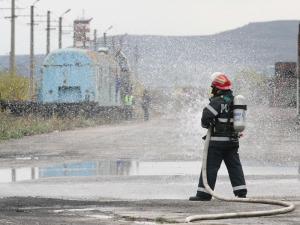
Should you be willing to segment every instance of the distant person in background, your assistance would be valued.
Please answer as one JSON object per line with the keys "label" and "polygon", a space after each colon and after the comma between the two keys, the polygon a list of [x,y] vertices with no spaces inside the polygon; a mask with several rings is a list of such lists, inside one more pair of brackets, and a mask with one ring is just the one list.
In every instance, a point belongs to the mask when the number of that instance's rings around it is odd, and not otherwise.
{"label": "distant person in background", "polygon": [[142,107],[144,111],[144,120],[147,121],[149,120],[149,110],[151,102],[151,98],[148,90],[144,90],[144,92],[142,100]]}
{"label": "distant person in background", "polygon": [[126,94],[124,98],[125,110],[125,119],[127,120],[131,120],[133,116],[133,105],[134,99],[132,94]]}

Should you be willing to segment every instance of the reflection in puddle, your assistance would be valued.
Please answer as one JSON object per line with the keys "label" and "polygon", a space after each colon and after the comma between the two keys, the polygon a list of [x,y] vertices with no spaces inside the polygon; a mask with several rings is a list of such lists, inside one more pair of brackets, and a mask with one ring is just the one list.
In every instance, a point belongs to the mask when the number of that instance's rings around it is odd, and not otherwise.
{"label": "reflection in puddle", "polygon": [[[118,160],[116,161],[83,162],[75,163],[68,163],[46,167],[16,168],[0,169],[0,183],[7,183],[53,177],[69,177],[114,176],[148,176],[171,175],[169,176],[178,175],[198,175],[202,164],[198,161],[188,161],[166,162],[154,162],[134,161]],[[244,169],[245,175],[298,175],[298,167],[266,166],[262,167],[254,166],[246,166]],[[227,175],[227,171],[224,165],[222,165],[218,175]]]}
{"label": "reflection in puddle", "polygon": [[29,180],[33,180],[38,179],[39,175],[39,168],[34,167],[32,168],[20,168],[4,169],[0,169],[0,183],[7,183],[20,181]]}
{"label": "reflection in puddle", "polygon": [[129,175],[130,173],[130,169],[132,165],[132,162],[128,161],[117,161],[113,162],[109,161],[103,161],[101,162],[92,162],[72,163],[59,165],[52,167],[43,167],[39,169],[39,176],[42,177],[54,177],[77,176],[87,176],[108,175],[116,175],[120,176],[125,175]]}

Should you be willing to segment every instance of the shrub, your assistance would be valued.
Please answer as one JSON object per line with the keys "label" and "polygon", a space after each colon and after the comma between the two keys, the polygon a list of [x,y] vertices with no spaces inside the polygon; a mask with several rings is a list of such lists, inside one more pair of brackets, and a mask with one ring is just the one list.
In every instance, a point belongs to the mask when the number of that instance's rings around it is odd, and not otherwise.
{"label": "shrub", "polygon": [[21,76],[15,75],[11,75],[7,73],[0,72],[0,100],[26,100],[28,99],[29,89],[29,79]]}

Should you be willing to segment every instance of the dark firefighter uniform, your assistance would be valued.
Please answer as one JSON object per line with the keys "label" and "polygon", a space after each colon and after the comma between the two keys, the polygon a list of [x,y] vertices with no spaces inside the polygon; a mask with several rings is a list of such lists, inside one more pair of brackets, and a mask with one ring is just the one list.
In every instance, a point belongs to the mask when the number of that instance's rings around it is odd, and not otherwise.
{"label": "dark firefighter uniform", "polygon": [[[231,90],[223,90],[217,95],[211,98],[209,104],[204,108],[201,121],[202,127],[207,128],[213,126],[211,138],[209,145],[207,160],[207,177],[209,186],[214,190],[218,171],[223,160],[227,168],[232,186],[234,195],[240,197],[246,197],[247,191],[243,171],[238,152],[239,144],[239,140],[238,133],[234,131],[233,124],[233,101],[234,97]],[[212,196],[205,190],[202,179],[202,173],[201,171],[196,197],[191,197],[190,200],[210,200]]]}

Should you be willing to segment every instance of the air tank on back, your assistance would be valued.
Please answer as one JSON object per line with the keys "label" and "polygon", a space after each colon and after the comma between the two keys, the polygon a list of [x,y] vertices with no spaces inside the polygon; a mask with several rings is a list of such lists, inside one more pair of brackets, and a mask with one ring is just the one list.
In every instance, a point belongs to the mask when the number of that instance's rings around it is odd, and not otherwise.
{"label": "air tank on back", "polygon": [[245,97],[241,95],[238,95],[234,97],[233,114],[233,120],[234,130],[238,132],[243,132],[246,126],[246,114],[247,106],[245,101],[246,101]]}

